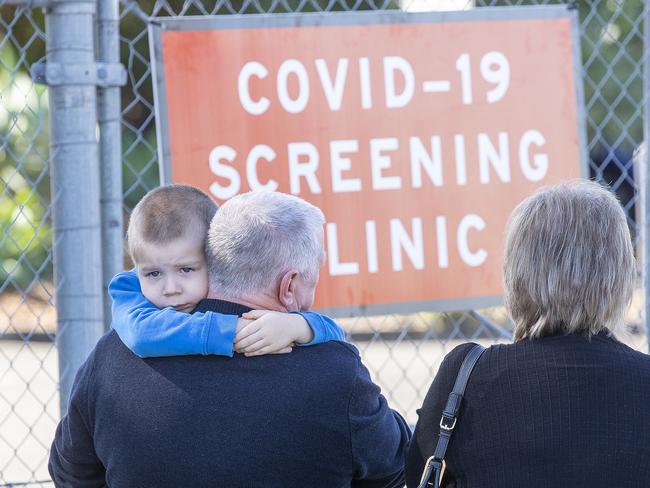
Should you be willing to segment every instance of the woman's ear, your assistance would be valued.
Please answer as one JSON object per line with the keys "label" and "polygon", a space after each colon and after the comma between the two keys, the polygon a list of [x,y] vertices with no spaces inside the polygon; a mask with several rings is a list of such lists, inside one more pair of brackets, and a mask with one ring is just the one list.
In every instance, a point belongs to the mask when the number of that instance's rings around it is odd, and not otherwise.
{"label": "woman's ear", "polygon": [[281,278],[278,296],[280,303],[289,311],[297,309],[297,302],[295,294],[296,280],[299,274],[298,270],[293,269],[286,272]]}

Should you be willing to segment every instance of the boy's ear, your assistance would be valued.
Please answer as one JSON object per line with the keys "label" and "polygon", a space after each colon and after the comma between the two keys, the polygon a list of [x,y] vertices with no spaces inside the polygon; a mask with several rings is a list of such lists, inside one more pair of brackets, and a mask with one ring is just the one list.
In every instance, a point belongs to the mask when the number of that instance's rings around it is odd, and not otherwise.
{"label": "boy's ear", "polygon": [[278,299],[283,306],[288,311],[296,309],[297,303],[295,295],[296,279],[300,273],[297,270],[293,269],[286,272],[282,277],[280,283]]}

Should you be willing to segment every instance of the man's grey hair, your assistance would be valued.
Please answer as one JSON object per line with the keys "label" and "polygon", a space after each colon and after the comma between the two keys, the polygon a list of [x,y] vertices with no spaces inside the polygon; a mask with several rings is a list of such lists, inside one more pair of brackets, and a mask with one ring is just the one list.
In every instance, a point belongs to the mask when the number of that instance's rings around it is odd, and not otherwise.
{"label": "man's grey hair", "polygon": [[241,194],[230,199],[221,206],[210,225],[206,250],[211,288],[232,297],[237,297],[244,293],[264,291],[276,286],[280,277],[289,270],[295,269],[310,283],[316,283],[319,270],[323,263],[323,232],[324,216],[320,209],[297,197],[283,193],[259,191]]}
{"label": "man's grey hair", "polygon": [[590,336],[605,329],[612,333],[622,332],[624,316],[631,300],[636,274],[636,268],[631,239],[624,212],[615,196],[605,188],[593,182],[573,181],[542,189],[522,202],[512,213],[507,227],[504,263],[505,303],[514,323],[514,340],[575,333],[583,333]]}

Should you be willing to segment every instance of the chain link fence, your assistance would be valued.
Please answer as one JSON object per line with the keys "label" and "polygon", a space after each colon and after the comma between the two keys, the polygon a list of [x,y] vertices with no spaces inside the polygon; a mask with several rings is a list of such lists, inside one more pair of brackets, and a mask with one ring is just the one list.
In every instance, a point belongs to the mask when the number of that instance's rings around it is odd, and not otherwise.
{"label": "chain link fence", "polygon": [[[58,367],[52,257],[52,218],[47,89],[30,81],[29,68],[44,58],[47,43],[43,12],[32,4],[17,6],[0,1],[0,221],[3,229],[0,238],[0,486],[48,486],[47,455],[59,416]],[[634,152],[643,141],[644,69],[643,20],[648,6],[641,0],[601,0],[575,2],[580,14],[585,107],[591,176],[612,185],[624,205],[638,250],[640,246],[637,212],[639,188],[634,176]],[[124,211],[125,217],[142,196],[159,183],[152,82],[147,26],[152,17],[397,9],[409,10],[559,3],[550,1],[518,1],[382,0],[143,0],[123,2],[120,8],[120,55],[128,73],[128,83],[122,90],[122,150]],[[367,317],[340,320],[351,341],[357,345],[376,382],[380,384],[392,405],[414,423],[416,410],[444,355],[459,343],[470,339],[488,343],[508,340],[510,324],[502,307],[484,310]],[[632,331],[628,340],[633,347],[648,351],[643,316],[643,291],[640,284],[627,317]]]}
{"label": "chain link fence", "polygon": [[2,231],[0,238],[0,485],[12,482],[44,480],[48,479],[46,468],[51,438],[59,418],[58,367],[55,343],[56,316],[53,302],[51,210],[49,153],[48,100],[46,87],[34,85],[29,76],[30,65],[44,57],[46,45],[43,13],[37,9],[2,5],[0,19],[0,220]]}

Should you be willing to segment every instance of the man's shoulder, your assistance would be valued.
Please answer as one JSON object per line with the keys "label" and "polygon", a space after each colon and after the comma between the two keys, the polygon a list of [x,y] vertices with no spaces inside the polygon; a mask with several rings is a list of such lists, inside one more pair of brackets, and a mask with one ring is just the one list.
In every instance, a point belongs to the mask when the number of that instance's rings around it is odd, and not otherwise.
{"label": "man's shoulder", "polygon": [[298,364],[300,368],[307,372],[327,372],[327,375],[336,376],[341,380],[345,378],[352,380],[356,377],[362,366],[360,355],[356,347],[346,342],[340,341],[330,341],[317,345],[294,348],[293,352],[286,356],[287,363]]}
{"label": "man's shoulder", "polygon": [[356,347],[343,341],[329,341],[318,345],[294,348],[290,354],[279,357],[273,355],[265,356],[273,366],[268,368],[284,378],[290,378],[294,384],[299,384],[322,400],[327,398],[330,405],[343,405],[361,384],[365,385],[370,380]]}
{"label": "man's shoulder", "polygon": [[121,350],[126,348],[115,330],[111,329],[102,336],[98,341],[95,347],[94,351],[110,351]]}
{"label": "man's shoulder", "polygon": [[343,341],[335,340],[331,340],[320,345],[330,346],[332,350],[340,354],[350,355],[355,358],[359,359],[360,355],[359,350],[353,345],[347,342]]}
{"label": "man's shoulder", "polygon": [[111,377],[111,373],[120,369],[115,367],[116,363],[126,364],[118,358],[127,356],[130,352],[122,343],[115,331],[111,330],[103,335],[96,344],[77,371],[74,382],[73,389],[78,389],[83,390],[98,384]]}
{"label": "man's shoulder", "polygon": [[360,361],[360,354],[357,348],[348,342],[335,340],[331,340],[324,343],[310,346],[301,347],[293,350],[295,351],[307,352],[309,354],[321,356],[328,358],[335,358],[339,360]]}
{"label": "man's shoulder", "polygon": [[86,362],[93,363],[111,363],[122,358],[137,358],[124,344],[119,337],[115,330],[111,329],[101,337],[87,358]]}

